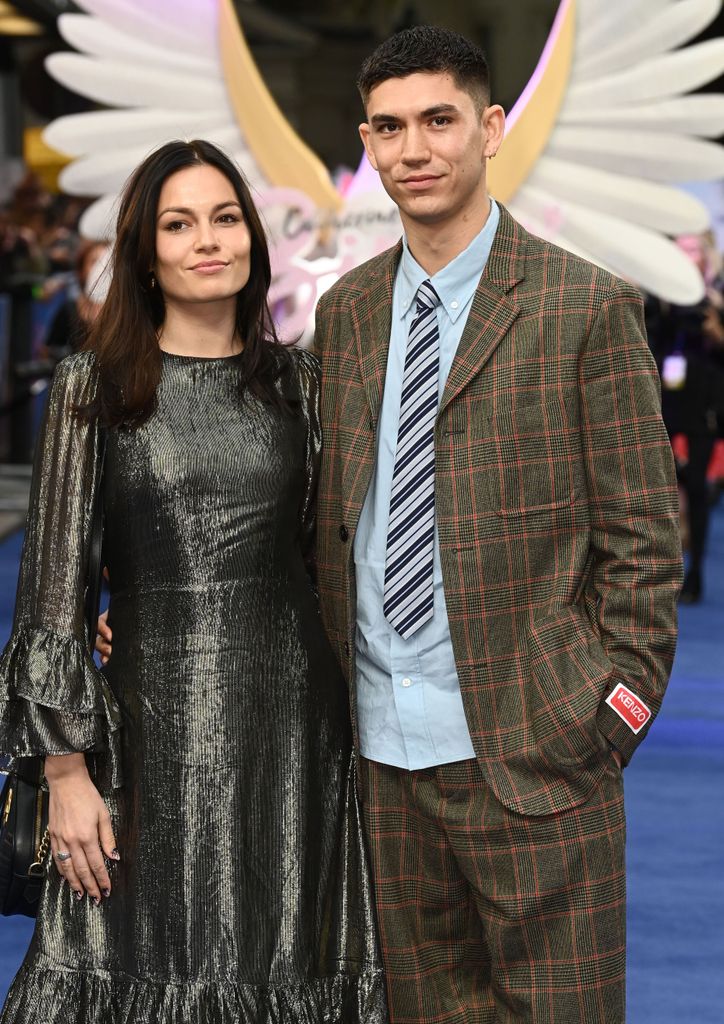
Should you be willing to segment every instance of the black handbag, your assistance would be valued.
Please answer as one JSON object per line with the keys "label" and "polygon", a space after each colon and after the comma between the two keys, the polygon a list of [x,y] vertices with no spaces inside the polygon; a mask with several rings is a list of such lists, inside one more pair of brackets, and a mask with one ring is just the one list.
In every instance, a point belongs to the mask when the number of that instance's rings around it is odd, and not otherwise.
{"label": "black handbag", "polygon": [[[44,757],[25,757],[16,759],[9,768],[0,798],[0,912],[2,916],[20,915],[35,917],[42,889],[50,843],[48,824],[49,793],[43,786]],[[106,435],[102,429],[99,446],[99,483],[93,509],[90,544],[86,576],[85,615],[89,648],[93,652],[102,584],[103,499],[102,486],[105,459]]]}
{"label": "black handbag", "polygon": [[0,821],[0,913],[5,916],[17,914],[35,917],[45,873],[45,861],[51,843],[47,827],[48,817],[48,792],[41,787],[43,776],[43,759],[39,757],[19,759],[7,774],[0,799],[2,814]]}

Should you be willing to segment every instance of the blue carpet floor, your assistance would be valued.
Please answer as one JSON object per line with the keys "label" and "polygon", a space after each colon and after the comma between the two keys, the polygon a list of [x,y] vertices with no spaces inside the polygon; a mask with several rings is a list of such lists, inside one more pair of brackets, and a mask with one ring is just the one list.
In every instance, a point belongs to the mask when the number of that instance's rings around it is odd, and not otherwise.
{"label": "blue carpet floor", "polygon": [[[628,1024],[724,1024],[724,503],[714,513],[707,568],[705,600],[698,606],[681,608],[681,632],[675,667],[662,713],[625,775],[628,825],[629,950],[628,973]],[[31,938],[32,923],[21,918],[0,919],[0,997],[4,994]],[[0,642],[9,632],[20,542],[17,536],[0,545]]]}

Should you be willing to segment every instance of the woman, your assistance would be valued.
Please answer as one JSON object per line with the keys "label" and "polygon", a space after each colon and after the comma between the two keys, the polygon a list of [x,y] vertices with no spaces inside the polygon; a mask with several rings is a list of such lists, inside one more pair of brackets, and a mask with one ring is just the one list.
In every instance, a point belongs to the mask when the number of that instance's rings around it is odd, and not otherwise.
{"label": "woman", "polygon": [[[276,344],[266,302],[270,271],[265,237],[247,188],[233,165],[208,142],[176,143],[157,150],[134,172],[121,202],[111,290],[90,339],[90,350],[67,358],[56,371],[33,489],[14,632],[0,666],[7,690],[0,747],[17,755],[45,754],[53,858],[30,951],[12,987],[1,1020],[5,1024],[118,1024],[383,1022],[385,1007],[351,761],[346,692],[323,634],[305,562],[311,558],[315,477],[319,448],[317,366],[312,356]],[[98,481],[99,426],[108,423],[103,496],[105,511],[104,560],[110,572],[113,653],[100,673],[83,646],[83,566],[87,528]]]}

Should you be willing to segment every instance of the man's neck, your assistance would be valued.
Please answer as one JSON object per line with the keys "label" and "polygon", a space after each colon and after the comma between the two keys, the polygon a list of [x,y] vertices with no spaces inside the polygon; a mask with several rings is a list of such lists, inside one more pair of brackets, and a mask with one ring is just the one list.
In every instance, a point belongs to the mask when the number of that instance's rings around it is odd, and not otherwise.
{"label": "man's neck", "polygon": [[426,223],[415,221],[401,215],[409,249],[417,263],[432,277],[465,250],[485,226],[491,211],[491,201],[486,193],[481,202],[470,208],[458,213],[449,220],[442,222]]}

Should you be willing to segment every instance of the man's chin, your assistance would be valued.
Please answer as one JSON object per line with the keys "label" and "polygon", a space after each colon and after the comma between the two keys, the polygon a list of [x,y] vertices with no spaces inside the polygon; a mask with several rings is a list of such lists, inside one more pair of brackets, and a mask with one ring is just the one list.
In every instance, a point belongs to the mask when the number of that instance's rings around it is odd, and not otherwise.
{"label": "man's chin", "polygon": [[449,214],[449,210],[436,198],[429,196],[422,196],[412,199],[407,198],[399,204],[401,214],[418,223],[427,224],[432,224],[444,221]]}

